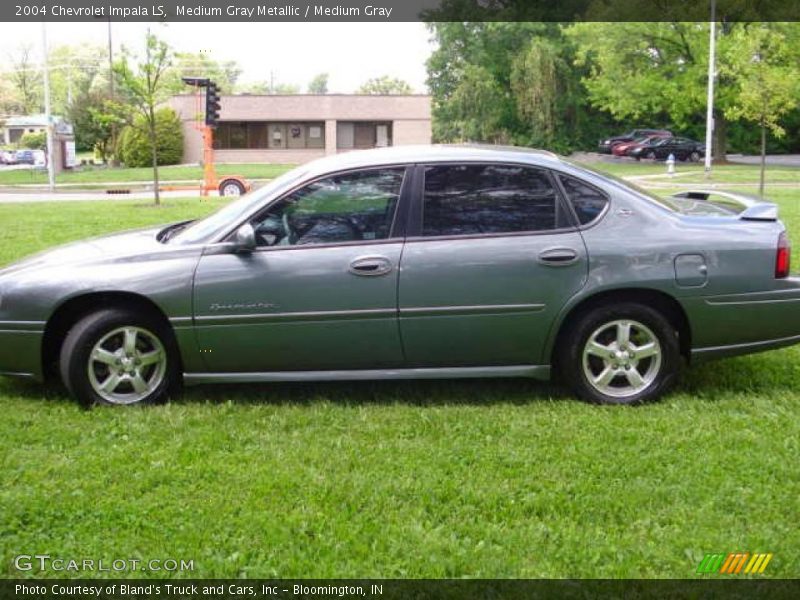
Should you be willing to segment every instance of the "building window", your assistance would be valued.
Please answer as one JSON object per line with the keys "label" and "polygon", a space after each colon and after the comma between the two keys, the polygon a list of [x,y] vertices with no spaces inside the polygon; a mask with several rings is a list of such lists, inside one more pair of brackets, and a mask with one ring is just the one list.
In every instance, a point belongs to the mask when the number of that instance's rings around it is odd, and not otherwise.
{"label": "building window", "polygon": [[214,149],[325,149],[325,128],[323,122],[265,122],[251,121],[249,122],[221,122],[214,133]]}
{"label": "building window", "polygon": [[341,121],[337,123],[337,149],[361,149],[390,146],[392,145],[392,131],[391,122],[351,122]]}

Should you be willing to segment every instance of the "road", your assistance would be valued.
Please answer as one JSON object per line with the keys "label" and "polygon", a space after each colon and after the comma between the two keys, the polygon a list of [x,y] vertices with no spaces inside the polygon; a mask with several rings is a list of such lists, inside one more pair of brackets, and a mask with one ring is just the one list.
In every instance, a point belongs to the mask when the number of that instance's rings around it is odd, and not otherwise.
{"label": "road", "polygon": [[[774,166],[800,167],[800,154],[785,155],[766,155],[766,164]],[[753,165],[760,165],[760,156],[742,155],[733,155],[729,154],[727,157],[728,162],[735,163]]]}
{"label": "road", "polygon": [[[51,193],[46,191],[6,192],[0,191],[0,203],[17,203],[79,201],[103,201],[116,200],[123,201],[128,200],[153,199],[153,191],[134,192],[123,194],[109,194],[102,192],[85,191],[81,192],[55,192]],[[161,199],[173,198],[200,197],[199,191],[161,191]],[[214,192],[211,196],[218,196]]]}

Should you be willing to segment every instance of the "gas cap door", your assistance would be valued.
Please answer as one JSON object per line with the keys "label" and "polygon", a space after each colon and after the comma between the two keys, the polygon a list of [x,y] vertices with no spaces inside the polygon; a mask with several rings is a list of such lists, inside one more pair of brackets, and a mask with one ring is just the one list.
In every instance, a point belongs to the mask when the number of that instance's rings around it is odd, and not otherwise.
{"label": "gas cap door", "polygon": [[674,261],[674,265],[676,282],[679,287],[701,287],[705,285],[707,281],[707,267],[705,257],[701,254],[679,254]]}

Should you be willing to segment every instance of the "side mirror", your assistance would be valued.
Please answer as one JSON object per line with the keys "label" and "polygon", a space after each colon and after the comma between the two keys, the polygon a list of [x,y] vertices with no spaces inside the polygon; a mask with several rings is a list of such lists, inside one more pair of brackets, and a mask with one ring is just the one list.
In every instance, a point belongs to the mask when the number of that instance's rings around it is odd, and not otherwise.
{"label": "side mirror", "polygon": [[252,252],[256,247],[256,242],[255,231],[253,227],[250,223],[245,223],[236,230],[233,237],[233,243],[237,252]]}

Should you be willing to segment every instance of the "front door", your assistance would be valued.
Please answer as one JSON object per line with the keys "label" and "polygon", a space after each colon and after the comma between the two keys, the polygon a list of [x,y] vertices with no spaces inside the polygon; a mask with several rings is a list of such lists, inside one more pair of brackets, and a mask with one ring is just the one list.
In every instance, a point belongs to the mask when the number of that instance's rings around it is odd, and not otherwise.
{"label": "front door", "polygon": [[542,352],[551,325],[566,301],[582,287],[587,277],[587,253],[580,233],[573,226],[571,214],[557,192],[554,178],[544,169],[515,165],[453,164],[424,167],[424,186],[415,211],[416,230],[410,230],[402,259],[399,292],[400,326],[408,367],[446,367],[548,364]]}
{"label": "front door", "polygon": [[392,227],[405,174],[403,166],[347,172],[317,180],[270,205],[251,221],[256,233],[258,249],[248,254],[208,254],[201,258],[195,277],[194,300],[195,324],[199,347],[208,369],[214,372],[258,372],[284,370],[324,370],[380,368],[401,366],[403,358],[397,327],[397,282],[403,237],[393,237]]}

